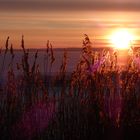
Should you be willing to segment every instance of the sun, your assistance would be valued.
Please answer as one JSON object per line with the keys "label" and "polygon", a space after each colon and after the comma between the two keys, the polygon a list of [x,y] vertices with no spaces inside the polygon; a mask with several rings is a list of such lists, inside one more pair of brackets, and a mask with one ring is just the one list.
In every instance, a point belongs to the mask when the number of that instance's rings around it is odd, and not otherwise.
{"label": "sun", "polygon": [[111,43],[112,41],[113,47],[115,47],[117,49],[125,50],[130,48],[131,42],[132,42],[134,37],[128,30],[124,29],[120,29],[118,30],[112,34],[110,38],[111,38]]}

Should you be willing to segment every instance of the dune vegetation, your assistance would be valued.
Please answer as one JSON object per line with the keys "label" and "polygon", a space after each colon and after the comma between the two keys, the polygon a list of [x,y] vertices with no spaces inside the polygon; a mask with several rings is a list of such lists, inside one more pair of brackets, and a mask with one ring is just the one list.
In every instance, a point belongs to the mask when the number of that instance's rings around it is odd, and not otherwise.
{"label": "dune vegetation", "polygon": [[82,46],[81,56],[77,65],[69,77],[67,77],[67,54],[70,52],[64,51],[62,63],[59,69],[59,73],[55,76],[49,76],[55,60],[55,54],[51,43],[48,41],[46,46],[44,64],[47,75],[43,77],[40,72],[40,67],[37,61],[39,52],[38,49],[34,55],[32,66],[29,62],[29,51],[24,44],[24,37],[22,36],[21,44],[22,58],[16,65],[20,75],[16,76],[13,68],[14,58],[16,54],[13,49],[13,45],[9,43],[9,37],[6,39],[5,48],[0,50],[0,58],[2,62],[0,66],[0,77],[2,76],[5,65],[5,58],[7,57],[7,53],[10,53],[11,57],[9,64],[7,76],[4,84],[0,82],[0,139],[3,140],[9,139],[10,140],[57,140],[79,140],[118,139],[130,139],[139,134],[140,130],[140,54],[139,50],[135,51],[133,47],[130,48],[128,62],[123,70],[119,65],[117,55],[117,51],[110,53],[109,51],[103,50],[99,52],[93,50],[93,46],[88,36],[85,34]]}

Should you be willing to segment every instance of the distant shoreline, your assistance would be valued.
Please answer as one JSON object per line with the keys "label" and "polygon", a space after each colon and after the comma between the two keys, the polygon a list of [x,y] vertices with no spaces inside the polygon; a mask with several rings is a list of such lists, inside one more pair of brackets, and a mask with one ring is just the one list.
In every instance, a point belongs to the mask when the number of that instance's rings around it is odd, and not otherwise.
{"label": "distant shoreline", "polygon": [[[78,48],[53,48],[54,51],[82,51],[83,48],[82,47],[80,48],[76,47]],[[30,51],[30,52],[38,50],[41,51],[46,51],[47,48],[25,48]],[[104,49],[110,51],[108,50],[113,50],[113,48],[109,47],[104,47],[100,48],[91,48],[96,51],[100,51]],[[16,49],[13,50],[15,51],[22,51],[22,48],[18,49],[20,48]],[[2,51],[5,51],[5,49],[2,49]]]}
{"label": "distant shoreline", "polygon": [[[53,48],[54,51],[82,51],[83,48],[82,47],[80,48],[76,47],[78,48]],[[112,51],[114,49],[112,47],[108,47],[94,48],[95,47],[91,48],[95,51],[99,51],[104,50],[104,49],[108,51]],[[37,50],[40,51],[46,51],[47,48],[25,48],[31,52],[33,52]],[[14,49],[14,51],[22,51],[22,48],[17,48],[19,49]],[[134,47],[134,50],[136,50],[140,49],[140,47]],[[2,49],[2,52],[6,50],[4,49]]]}

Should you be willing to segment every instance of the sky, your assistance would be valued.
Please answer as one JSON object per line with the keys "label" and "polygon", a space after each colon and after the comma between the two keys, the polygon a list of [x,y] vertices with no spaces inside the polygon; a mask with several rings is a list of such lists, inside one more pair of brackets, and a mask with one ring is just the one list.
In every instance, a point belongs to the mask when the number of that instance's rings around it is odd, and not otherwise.
{"label": "sky", "polygon": [[[10,40],[15,48],[20,48],[20,44],[21,36],[24,35],[25,37],[25,45],[30,48],[42,48],[46,46],[47,39],[51,41],[54,47],[82,47],[83,34],[88,34],[92,41],[95,47],[104,47],[109,41],[109,37],[111,33],[120,28],[126,28],[136,36],[136,40],[139,40],[140,32],[139,30],[140,26],[140,0],[0,0],[0,47],[4,46],[7,36],[10,36]],[[135,43],[138,44],[138,41]]]}

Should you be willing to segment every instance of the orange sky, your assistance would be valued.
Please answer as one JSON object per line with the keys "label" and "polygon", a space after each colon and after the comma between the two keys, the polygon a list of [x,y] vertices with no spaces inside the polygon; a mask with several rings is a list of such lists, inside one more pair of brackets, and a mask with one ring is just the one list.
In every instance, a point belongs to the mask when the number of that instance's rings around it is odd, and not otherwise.
{"label": "orange sky", "polygon": [[[54,47],[81,47],[82,45],[83,34],[88,34],[91,39],[94,43],[95,47],[104,47],[104,42],[107,43],[109,38],[108,36],[117,29],[122,28],[126,28],[136,36],[136,40],[139,40],[140,30],[139,32],[140,24],[140,12],[138,7],[139,1],[135,0],[136,4],[134,2],[132,7],[128,4],[132,0],[127,0],[127,7],[123,7],[117,9],[111,2],[111,0],[106,0],[105,6],[102,4],[96,2],[97,7],[93,6],[95,9],[89,8],[85,8],[81,3],[81,8],[76,6],[72,10],[73,2],[69,3],[72,5],[69,9],[63,7],[67,4],[58,5],[57,9],[57,4],[53,5],[50,1],[50,7],[48,6],[46,10],[44,6],[41,9],[42,4],[38,9],[37,4],[33,6],[36,8],[33,8],[30,6],[26,8],[20,4],[21,8],[12,7],[8,9],[5,5],[1,2],[4,0],[0,0],[0,4],[2,3],[3,7],[1,5],[0,18],[0,47],[4,46],[7,36],[10,36],[10,40],[16,48],[20,48],[20,42],[22,34],[25,36],[25,41],[26,46],[32,48],[45,47],[47,40],[51,41]],[[57,0],[52,1],[57,3]],[[110,4],[112,7],[108,8]],[[121,5],[121,1],[119,4]],[[98,1],[104,1],[100,0]],[[43,1],[45,0],[40,0]],[[63,1],[65,0],[60,0]],[[51,8],[52,5],[52,10]],[[8,0],[7,1],[8,4]]]}

